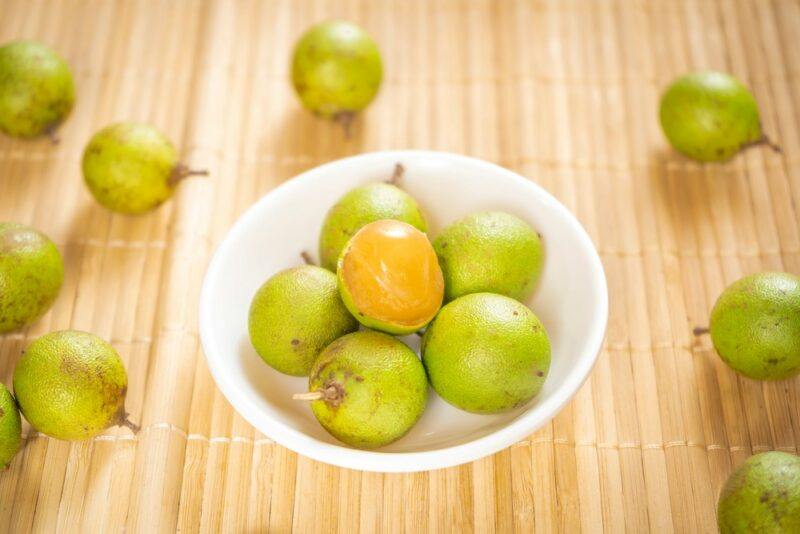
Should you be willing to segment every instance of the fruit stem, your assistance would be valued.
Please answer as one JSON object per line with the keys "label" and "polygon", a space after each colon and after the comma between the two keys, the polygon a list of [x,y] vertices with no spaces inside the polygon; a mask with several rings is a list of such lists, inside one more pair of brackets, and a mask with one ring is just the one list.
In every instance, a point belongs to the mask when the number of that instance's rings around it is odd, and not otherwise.
{"label": "fruit stem", "polygon": [[295,400],[310,400],[308,401],[319,400],[325,398],[325,393],[321,390],[316,391],[303,393],[296,393],[291,397]]}
{"label": "fruit stem", "polygon": [[693,328],[693,333],[695,336],[699,336],[704,335],[709,333],[710,331],[708,327],[698,327],[700,326]]}
{"label": "fruit stem", "polygon": [[209,171],[205,169],[191,169],[186,164],[179,163],[174,167],[169,180],[170,186],[175,186],[180,181],[190,176],[209,176]]}
{"label": "fruit stem", "polygon": [[404,174],[405,170],[402,164],[396,163],[392,174],[387,183],[394,185],[398,185]]}
{"label": "fruit stem", "polygon": [[751,142],[745,143],[741,146],[741,150],[744,150],[758,146],[766,146],[772,150],[777,153],[782,153],[782,148],[776,143],[769,138],[766,134],[762,134],[760,138],[756,140]]}
{"label": "fruit stem", "polygon": [[45,130],[45,134],[53,145],[57,145],[61,142],[56,132],[56,126],[50,126]]}
{"label": "fruit stem", "polygon": [[120,426],[124,426],[128,428],[135,434],[140,431],[141,427],[132,422],[129,418],[129,414],[126,412],[123,419],[117,424]]}
{"label": "fruit stem", "polygon": [[346,139],[349,140],[352,138],[352,130],[351,126],[355,117],[355,113],[351,111],[342,111],[333,116],[333,120],[342,126]]}
{"label": "fruit stem", "polygon": [[304,250],[300,252],[300,255],[306,265],[310,265],[315,266],[316,264],[310,255],[307,251]]}

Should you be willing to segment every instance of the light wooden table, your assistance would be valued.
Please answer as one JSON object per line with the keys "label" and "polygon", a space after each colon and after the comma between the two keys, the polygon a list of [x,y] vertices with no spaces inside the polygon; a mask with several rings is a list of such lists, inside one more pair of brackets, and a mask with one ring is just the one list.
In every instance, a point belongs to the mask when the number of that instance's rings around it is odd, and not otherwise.
{"label": "light wooden table", "polygon": [[[0,530],[15,532],[295,531],[550,531],[713,532],[716,494],[732,468],[754,452],[775,448],[796,453],[800,440],[800,379],[764,384],[738,378],[712,353],[707,339],[693,340],[691,328],[702,323],[721,288],[742,274],[769,268],[800,273],[800,46],[800,3],[794,0],[557,0],[503,1],[117,0],[3,0],[0,4],[0,42],[19,37],[38,38],[55,47],[72,64],[78,87],[78,106],[61,132],[61,145],[0,139],[0,218],[33,224],[54,238],[65,256],[66,284],[52,313],[29,330],[0,337],[0,377],[8,384],[19,352],[29,339],[56,328],[85,328],[113,341],[125,359],[130,379],[128,408],[144,428],[138,436],[116,429],[93,441],[70,444],[32,434],[10,469],[0,475]],[[579,216],[601,251],[611,292],[611,317],[605,347],[593,374],[572,403],[541,431],[497,455],[459,468],[409,475],[383,475],[340,470],[299,457],[254,431],[226,404],[207,371],[197,339],[197,291],[211,249],[238,215],[257,198],[298,172],[342,155],[404,146],[448,150],[485,158],[521,172],[550,190]],[[762,108],[765,129],[783,145],[783,155],[755,149],[725,165],[700,167],[667,150],[655,117],[659,93],[672,76],[707,66],[732,72],[752,87]],[[308,25],[331,15],[354,20],[368,28],[382,46],[387,75],[380,95],[347,142],[336,129],[301,112],[286,77],[291,44]],[[112,215],[94,204],[81,183],[78,161],[84,144],[95,129],[119,119],[148,120],[169,133],[193,166],[211,169],[212,179],[187,179],[172,202],[139,219]]]}

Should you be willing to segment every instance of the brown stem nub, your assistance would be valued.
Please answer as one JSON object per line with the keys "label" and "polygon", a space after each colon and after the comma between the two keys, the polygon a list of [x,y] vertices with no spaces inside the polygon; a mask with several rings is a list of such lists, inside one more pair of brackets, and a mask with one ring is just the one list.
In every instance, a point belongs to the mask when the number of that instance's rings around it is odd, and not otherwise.
{"label": "brown stem nub", "polygon": [[309,400],[307,401],[320,400],[325,398],[325,393],[321,390],[311,392],[303,393],[296,393],[291,397],[295,400]]}
{"label": "brown stem nub", "polygon": [[745,150],[751,148],[759,146],[765,146],[777,153],[782,153],[782,148],[776,143],[769,138],[766,134],[762,134],[760,138],[756,140],[751,142],[745,143],[740,147],[741,150]]}
{"label": "brown stem nub", "polygon": [[57,145],[61,142],[56,132],[56,126],[52,126],[45,129],[45,134],[53,145]]}
{"label": "brown stem nub", "polygon": [[334,122],[335,122],[342,126],[346,139],[348,140],[352,138],[352,124],[355,117],[355,113],[351,111],[343,111],[334,115],[333,118]]}
{"label": "brown stem nub", "polygon": [[190,176],[208,176],[210,171],[203,169],[191,169],[183,163],[179,163],[174,167],[169,180],[170,186],[175,186],[180,181]]}
{"label": "brown stem nub", "polygon": [[132,422],[129,418],[129,413],[124,413],[123,417],[118,424],[120,426],[124,426],[128,428],[135,434],[140,431],[141,427]]}
{"label": "brown stem nub", "polygon": [[316,264],[311,256],[307,251],[303,250],[304,251],[301,251],[300,255],[306,265],[310,265],[315,266]]}
{"label": "brown stem nub", "polygon": [[392,174],[387,183],[397,186],[404,175],[405,169],[400,162],[396,163]]}
{"label": "brown stem nub", "polygon": [[700,326],[693,328],[693,333],[695,336],[699,336],[704,335],[709,333],[710,331],[708,327],[698,327]]}

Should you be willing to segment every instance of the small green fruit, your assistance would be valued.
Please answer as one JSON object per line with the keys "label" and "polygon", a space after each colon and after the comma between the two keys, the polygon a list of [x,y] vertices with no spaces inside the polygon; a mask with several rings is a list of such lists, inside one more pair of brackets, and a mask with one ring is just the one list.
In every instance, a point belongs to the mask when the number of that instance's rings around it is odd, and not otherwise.
{"label": "small green fruit", "polygon": [[308,376],[313,362],[324,348],[337,338],[358,329],[358,323],[348,311],[340,298],[336,276],[329,271],[315,266],[302,266],[279,272],[262,285],[254,297],[250,308],[248,329],[251,341],[256,351],[266,363],[282,373],[298,376]]}
{"label": "small green fruit", "polygon": [[718,299],[711,313],[710,332],[714,346],[721,358],[736,371],[751,378],[765,380],[785,379],[800,373],[800,278],[787,273],[765,272],[748,276],[735,282],[725,289]]}
{"label": "small green fruit", "polygon": [[337,268],[337,261],[343,249],[352,236],[366,224],[384,219],[394,219],[410,224],[422,232],[427,232],[427,222],[417,202],[409,195],[394,185],[383,183],[372,183],[352,190],[346,194],[327,212],[320,235],[319,250],[321,266],[335,272]]}
{"label": "small green fruit", "polygon": [[98,337],[86,332],[70,330],[49,333],[33,341],[18,362],[13,375],[14,392],[22,413],[34,429],[55,438],[65,440],[79,440],[91,438],[110,426],[121,424],[133,426],[126,418],[124,403],[127,386],[127,374],[121,359],[113,347]]}
{"label": "small green fruit", "polygon": [[20,448],[21,442],[21,421],[17,405],[11,394],[4,384],[0,383],[0,469],[6,468]]}
{"label": "small green fruit", "polygon": [[179,163],[176,149],[164,135],[149,125],[125,122],[111,125],[99,131],[92,137],[83,154],[82,166],[85,183],[97,201],[110,210],[128,214],[140,214],[153,209],[171,197],[178,182],[189,175],[206,175],[206,171],[194,171]]}
{"label": "small green fruit", "polygon": [[688,74],[673,81],[661,98],[660,119],[663,131],[674,148],[688,157],[704,162],[728,160],[745,147],[761,143],[769,144],[761,129],[758,106],[753,96],[747,88],[730,75],[718,72],[708,71]]}
{"label": "small green fruit", "polygon": [[754,455],[746,460],[730,477],[723,488],[719,498],[717,514],[718,525],[721,534],[743,534],[756,533],[795,534],[800,532],[800,458],[791,454],[777,451],[771,451]]}
{"label": "small green fruit", "polygon": [[16,223],[6,222],[0,224],[0,333],[17,329],[32,323],[39,318],[51,307],[57,296],[62,285],[64,272],[61,256],[54,244],[45,236],[32,228]]}
{"label": "small green fruit", "polygon": [[52,50],[41,43],[30,41],[16,41],[0,47],[0,129],[11,136],[28,138],[54,132],[55,128],[66,118],[73,106],[75,97],[73,80],[67,64]]}
{"label": "small green fruit", "polygon": [[445,300],[449,301],[471,293],[486,292],[501,294],[522,301],[531,294],[540,276],[543,264],[543,249],[540,237],[527,223],[512,215],[502,212],[493,211],[474,214],[458,221],[444,229],[433,242],[445,279]]}
{"label": "small green fruit", "polygon": [[350,312],[366,327],[401,335],[415,332],[429,323],[441,307],[444,289],[443,277],[434,251],[426,235],[410,225],[400,221],[387,219],[370,223],[361,228],[350,240],[341,255],[337,272],[342,299]]}
{"label": "small green fruit", "polygon": [[313,27],[302,36],[295,48],[292,61],[292,81],[304,107],[322,117],[340,121],[347,127],[355,113],[363,109],[373,100],[380,86],[382,77],[382,67],[379,49],[370,36],[357,25],[343,21],[329,21]]}
{"label": "small green fruit", "polygon": [[339,440],[354,447],[371,449],[392,443],[407,433],[419,419],[426,405],[428,386],[424,369],[415,353],[400,341],[388,335],[372,331],[360,331],[340,337],[325,349],[314,364],[309,380],[309,393],[295,395],[296,399],[310,400],[313,413],[325,429]]}
{"label": "small green fruit", "polygon": [[551,350],[547,333],[536,315],[520,302],[504,296],[487,293],[476,293],[461,297],[444,306],[426,331],[422,343],[422,359],[432,386],[439,395],[454,406],[471,412],[488,414],[509,410],[525,404],[539,393],[549,371]]}

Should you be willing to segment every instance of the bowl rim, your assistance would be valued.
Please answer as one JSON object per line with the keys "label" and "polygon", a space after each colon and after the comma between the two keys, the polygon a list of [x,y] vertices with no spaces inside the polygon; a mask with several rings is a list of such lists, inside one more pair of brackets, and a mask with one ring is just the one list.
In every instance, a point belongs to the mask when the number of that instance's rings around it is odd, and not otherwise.
{"label": "bowl rim", "polygon": [[[602,262],[589,235],[574,215],[550,193],[534,182],[513,171],[483,160],[454,153],[429,150],[386,150],[360,154],[331,161],[305,171],[272,189],[249,207],[228,230],[211,257],[202,283],[199,305],[199,333],[204,355],[213,378],[223,395],[237,412],[251,425],[279,444],[297,453],[321,462],[362,471],[385,472],[416,472],[450,467],[473,461],[505,449],[534,432],[552,419],[574,397],[589,375],[601,351],[608,319],[608,290]],[[212,291],[219,278],[222,261],[235,236],[247,228],[260,211],[262,205],[290,192],[338,167],[364,162],[384,161],[393,163],[414,158],[436,158],[446,161],[473,166],[495,175],[500,175],[529,187],[557,212],[578,238],[588,256],[593,284],[598,292],[589,335],[576,365],[550,397],[542,401],[537,411],[524,412],[505,426],[487,435],[453,446],[418,452],[384,452],[357,449],[318,440],[263,413],[236,385],[224,370],[220,358],[211,355],[222,354],[214,336]]]}

